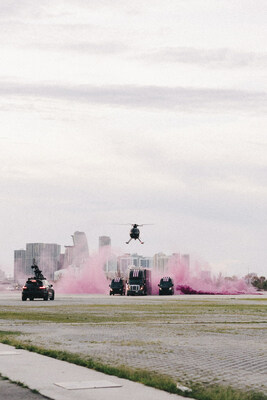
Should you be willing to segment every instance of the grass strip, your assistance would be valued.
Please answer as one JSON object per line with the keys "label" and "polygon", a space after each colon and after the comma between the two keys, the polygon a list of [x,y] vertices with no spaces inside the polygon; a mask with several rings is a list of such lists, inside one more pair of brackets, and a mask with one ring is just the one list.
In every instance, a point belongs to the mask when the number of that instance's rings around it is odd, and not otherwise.
{"label": "grass strip", "polygon": [[130,368],[126,366],[120,366],[114,367],[89,358],[83,358],[77,354],[63,351],[48,349],[34,345],[27,344],[17,340],[9,336],[20,333],[14,332],[0,331],[0,341],[1,343],[13,346],[17,349],[23,349],[53,358],[71,363],[101,372],[106,374],[115,376],[136,382],[171,393],[180,395],[185,397],[189,397],[198,400],[267,400],[267,396],[259,392],[249,391],[245,392],[228,386],[224,386],[216,384],[198,383],[191,383],[190,388],[193,392],[184,392],[178,389],[174,380],[167,376],[146,370]]}
{"label": "grass strip", "polygon": [[[247,323],[243,318],[250,317],[249,323],[267,323],[267,309],[263,303],[259,304],[216,304],[212,303],[188,304],[183,304],[179,302],[167,304],[127,305],[123,304],[119,305],[93,305],[54,306],[44,307],[38,302],[29,304],[23,304],[19,309],[12,306],[0,306],[0,319],[6,320],[33,321],[68,323],[134,323],[158,322],[159,319],[165,322],[179,322],[189,315],[198,319],[200,315],[212,315],[221,318],[222,316],[235,318],[242,315],[242,318],[229,322],[234,323]],[[214,321],[217,323],[225,323],[225,321]]]}

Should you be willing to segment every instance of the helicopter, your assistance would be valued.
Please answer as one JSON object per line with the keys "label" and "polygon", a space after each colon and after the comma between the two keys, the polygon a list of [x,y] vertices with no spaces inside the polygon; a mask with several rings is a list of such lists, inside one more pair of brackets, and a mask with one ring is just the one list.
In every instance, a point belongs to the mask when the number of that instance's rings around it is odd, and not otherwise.
{"label": "helicopter", "polygon": [[143,225],[136,224],[132,224],[131,223],[132,227],[129,234],[130,234],[130,238],[127,242],[126,240],[126,244],[129,244],[132,239],[137,240],[142,244],[144,244],[145,243],[141,241],[139,237],[140,233],[140,230],[137,228],[140,226],[149,225],[151,224],[141,224]]}

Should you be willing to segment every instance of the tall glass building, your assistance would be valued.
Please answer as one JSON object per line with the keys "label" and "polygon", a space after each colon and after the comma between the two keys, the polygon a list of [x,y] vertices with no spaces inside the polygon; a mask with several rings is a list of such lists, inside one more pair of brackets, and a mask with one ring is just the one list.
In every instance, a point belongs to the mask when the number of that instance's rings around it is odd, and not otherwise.
{"label": "tall glass building", "polygon": [[73,262],[75,265],[79,267],[86,262],[89,258],[89,251],[87,239],[86,234],[83,232],[76,231],[72,236],[73,240]]}
{"label": "tall glass building", "polygon": [[54,280],[54,273],[59,267],[61,246],[57,244],[39,243],[26,243],[26,266],[25,271],[27,276],[32,276],[33,272],[31,268],[34,258],[36,263],[42,271],[44,276],[48,279]]}
{"label": "tall glass building", "polygon": [[26,274],[26,251],[23,249],[19,249],[21,250],[15,250],[14,253],[14,281],[22,284]]}

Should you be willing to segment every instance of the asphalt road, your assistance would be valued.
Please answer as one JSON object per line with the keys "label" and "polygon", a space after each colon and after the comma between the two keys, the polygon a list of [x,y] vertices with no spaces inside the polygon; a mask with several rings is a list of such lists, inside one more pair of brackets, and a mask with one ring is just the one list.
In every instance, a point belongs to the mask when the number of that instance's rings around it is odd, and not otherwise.
{"label": "asphalt road", "polygon": [[[267,299],[267,292],[262,292],[258,295],[250,295],[246,294],[242,295],[185,295],[163,296],[123,296],[117,295],[113,296],[98,294],[55,294],[55,301],[49,301],[45,303],[46,306],[61,305],[90,304],[94,305],[101,304],[99,305],[110,304],[151,304],[171,302],[175,300],[180,301],[185,301],[208,300],[212,301],[225,300],[236,300],[237,302],[242,301],[242,304],[246,303],[252,304],[253,300],[255,304],[259,304],[260,299]],[[21,301],[21,291],[11,291],[1,292],[0,290],[0,305],[6,305],[15,306],[13,305],[37,304],[44,305],[44,301],[41,299],[35,299],[33,303],[28,300],[25,302]]]}

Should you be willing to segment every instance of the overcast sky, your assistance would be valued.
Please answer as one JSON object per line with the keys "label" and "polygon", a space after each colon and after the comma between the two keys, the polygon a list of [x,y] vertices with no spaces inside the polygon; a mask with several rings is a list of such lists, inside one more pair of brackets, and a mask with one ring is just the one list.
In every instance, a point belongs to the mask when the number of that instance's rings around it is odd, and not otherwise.
{"label": "overcast sky", "polygon": [[[188,253],[207,263],[215,270],[230,275],[244,275],[249,271],[267,275],[267,134],[266,130],[267,92],[266,88],[267,54],[267,4],[265,0],[135,0],[52,0],[0,1],[0,119],[1,123],[0,144],[1,225],[0,268],[13,274],[13,250],[25,247],[26,242],[71,244],[71,234],[77,230],[86,232],[91,252],[98,247],[98,235],[111,235],[113,247],[122,252],[136,252],[148,256],[160,251],[170,254],[174,252]],[[142,228],[143,246],[136,242],[125,245],[130,227],[111,225],[115,223],[154,223]]]}

